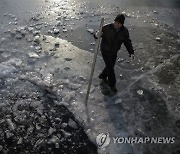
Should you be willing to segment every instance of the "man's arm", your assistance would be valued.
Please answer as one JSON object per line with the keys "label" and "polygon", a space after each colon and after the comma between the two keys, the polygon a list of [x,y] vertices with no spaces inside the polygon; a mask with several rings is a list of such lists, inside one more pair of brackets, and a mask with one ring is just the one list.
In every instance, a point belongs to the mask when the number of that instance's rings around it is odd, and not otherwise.
{"label": "man's arm", "polygon": [[94,33],[94,38],[97,39],[103,36],[102,35],[101,33],[100,35],[99,29],[98,31]]}
{"label": "man's arm", "polygon": [[131,55],[134,55],[134,51],[131,40],[129,36],[129,32],[127,29],[125,36],[126,37],[124,43],[125,46],[131,58]]}
{"label": "man's arm", "polygon": [[94,38],[97,39],[100,37],[102,37],[104,29],[104,25],[102,28],[102,32],[101,35],[99,30],[94,33]]}

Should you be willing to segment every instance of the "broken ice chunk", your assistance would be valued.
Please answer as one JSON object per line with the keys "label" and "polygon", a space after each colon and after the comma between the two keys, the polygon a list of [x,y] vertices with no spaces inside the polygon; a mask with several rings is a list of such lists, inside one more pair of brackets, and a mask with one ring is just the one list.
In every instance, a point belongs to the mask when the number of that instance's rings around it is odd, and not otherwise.
{"label": "broken ice chunk", "polygon": [[30,32],[33,32],[34,30],[34,28],[33,27],[29,27],[26,29]]}
{"label": "broken ice chunk", "polygon": [[38,54],[34,53],[33,54],[32,52],[28,54],[30,58],[40,58],[40,56]]}
{"label": "broken ice chunk", "polygon": [[63,130],[61,130],[65,136],[66,137],[68,137],[72,135],[72,134],[69,133]]}
{"label": "broken ice chunk", "polygon": [[133,132],[139,136],[147,136],[147,134],[143,131],[140,129],[138,128]]}
{"label": "broken ice chunk", "polygon": [[4,150],[3,149],[3,146],[1,144],[0,146],[0,151]]}
{"label": "broken ice chunk", "polygon": [[5,42],[6,40],[6,38],[1,38],[1,41],[0,42]]}
{"label": "broken ice chunk", "polygon": [[123,62],[124,60],[124,58],[118,58],[117,62],[118,61],[119,62]]}
{"label": "broken ice chunk", "polygon": [[67,29],[63,29],[63,32],[67,32]]}
{"label": "broken ice chunk", "polygon": [[59,33],[59,29],[54,29],[54,34],[58,34]]}
{"label": "broken ice chunk", "polygon": [[71,92],[68,93],[68,95],[67,93],[64,99],[64,101],[68,102],[73,99],[74,99],[75,95],[76,95],[74,91]]}
{"label": "broken ice chunk", "polygon": [[62,123],[62,127],[64,128],[67,127],[68,124],[66,123]]}
{"label": "broken ice chunk", "polygon": [[6,63],[14,65],[19,66],[23,63],[22,62],[20,59],[14,58],[12,58]]}
{"label": "broken ice chunk", "polygon": [[39,37],[38,35],[34,37],[34,42],[39,43],[40,43],[40,35]]}
{"label": "broken ice chunk", "polygon": [[27,43],[28,42],[32,42],[33,40],[33,35],[27,35],[26,38]]}
{"label": "broken ice chunk", "polygon": [[0,55],[4,58],[10,57],[12,55],[9,53],[5,52]]}
{"label": "broken ice chunk", "polygon": [[14,134],[9,132],[10,131],[6,131],[5,134],[6,134],[6,138],[12,138],[10,137],[14,136]]}
{"label": "broken ice chunk", "polygon": [[42,47],[40,46],[36,46],[35,48],[36,52],[41,52]]}
{"label": "broken ice chunk", "polygon": [[65,84],[69,84],[70,83],[69,79],[66,79],[64,82]]}
{"label": "broken ice chunk", "polygon": [[120,104],[122,101],[122,99],[117,99],[115,102],[115,104]]}
{"label": "broken ice chunk", "polygon": [[76,129],[79,127],[77,125],[76,122],[71,119],[69,119],[68,125],[73,128]]}
{"label": "broken ice chunk", "polygon": [[17,143],[18,144],[22,144],[23,139],[21,138],[20,137]]}
{"label": "broken ice chunk", "polygon": [[53,77],[53,74],[50,73],[46,75],[44,79],[44,83],[46,86],[50,86],[52,77]]}
{"label": "broken ice chunk", "polygon": [[15,125],[14,124],[11,120],[12,119],[6,119],[6,121],[10,129],[13,130],[15,129]]}
{"label": "broken ice chunk", "polygon": [[37,124],[36,125],[36,129],[39,130],[42,128]]}
{"label": "broken ice chunk", "polygon": [[85,82],[86,80],[86,78],[82,76],[78,76],[77,79],[78,81]]}
{"label": "broken ice chunk", "polygon": [[[64,24],[60,22],[62,21],[58,21],[56,24],[56,26],[62,26]],[[57,19],[56,18],[56,20],[57,20]]]}
{"label": "broken ice chunk", "polygon": [[92,29],[88,29],[86,30],[92,34],[94,33],[94,30]]}
{"label": "broken ice chunk", "polygon": [[180,39],[177,39],[177,43],[180,44]]}
{"label": "broken ice chunk", "polygon": [[139,90],[138,89],[137,94],[142,95],[143,95],[143,90]]}
{"label": "broken ice chunk", "polygon": [[54,32],[51,30],[46,31],[49,33],[47,34],[52,34]]}
{"label": "broken ice chunk", "polygon": [[13,72],[16,72],[17,70],[15,67],[9,64],[0,64],[0,78],[8,75]]}
{"label": "broken ice chunk", "polygon": [[24,36],[27,34],[27,31],[23,29],[19,31],[21,32],[20,33]]}
{"label": "broken ice chunk", "polygon": [[92,43],[89,44],[92,45],[94,46],[95,44],[95,42],[92,42]]}
{"label": "broken ice chunk", "polygon": [[54,128],[50,127],[48,131],[48,134],[49,136],[52,135],[55,130]]}
{"label": "broken ice chunk", "polygon": [[22,37],[23,37],[21,33],[17,33],[19,34],[16,34],[15,38],[18,39],[22,39]]}
{"label": "broken ice chunk", "polygon": [[69,83],[67,86],[69,89],[76,90],[82,86],[83,85],[79,84]]}
{"label": "broken ice chunk", "polygon": [[59,143],[55,143],[55,148],[59,148]]}
{"label": "broken ice chunk", "polygon": [[156,10],[152,11],[156,14],[158,14],[158,12]]}
{"label": "broken ice chunk", "polygon": [[92,118],[89,119],[92,121],[94,121],[94,119]]}
{"label": "broken ice chunk", "polygon": [[127,12],[123,11],[122,14],[126,15],[126,13]]}
{"label": "broken ice chunk", "polygon": [[57,105],[62,105],[68,107],[70,105],[67,103],[62,101],[62,102],[57,101],[53,102]]}
{"label": "broken ice chunk", "polygon": [[161,38],[160,37],[156,37],[155,40],[159,42],[161,41]]}

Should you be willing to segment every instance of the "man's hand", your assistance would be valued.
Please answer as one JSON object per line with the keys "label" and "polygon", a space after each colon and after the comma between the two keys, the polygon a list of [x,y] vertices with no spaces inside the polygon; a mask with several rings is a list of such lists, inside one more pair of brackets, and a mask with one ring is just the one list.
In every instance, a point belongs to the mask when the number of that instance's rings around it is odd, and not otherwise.
{"label": "man's hand", "polygon": [[129,57],[132,59],[130,60],[134,60],[135,57],[134,54],[129,54]]}
{"label": "man's hand", "polygon": [[96,31],[94,34],[94,38],[97,39],[101,37],[103,35],[99,32],[101,31]]}

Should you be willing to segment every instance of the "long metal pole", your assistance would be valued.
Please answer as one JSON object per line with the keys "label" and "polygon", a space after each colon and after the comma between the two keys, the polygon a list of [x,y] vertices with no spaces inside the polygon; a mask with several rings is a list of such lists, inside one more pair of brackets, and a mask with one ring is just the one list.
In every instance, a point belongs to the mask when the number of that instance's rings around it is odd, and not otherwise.
{"label": "long metal pole", "polygon": [[[85,106],[87,106],[87,104],[89,96],[91,86],[92,82],[92,79],[95,67],[97,57],[100,47],[101,36],[100,38],[99,36],[97,42],[96,46],[96,50],[94,54],[93,62],[90,76],[88,87],[86,96],[85,101]],[[104,18],[101,18],[100,29],[99,28],[100,37],[102,33],[102,29],[104,22]]]}

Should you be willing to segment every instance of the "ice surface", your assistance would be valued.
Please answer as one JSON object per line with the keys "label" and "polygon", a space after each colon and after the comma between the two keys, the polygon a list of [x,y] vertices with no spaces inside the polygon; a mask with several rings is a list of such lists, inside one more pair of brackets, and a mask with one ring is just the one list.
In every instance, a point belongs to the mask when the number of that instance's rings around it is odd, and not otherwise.
{"label": "ice surface", "polygon": [[1,48],[0,49],[0,53],[6,52],[5,51],[5,49]]}
{"label": "ice surface", "polygon": [[22,62],[22,60],[17,58],[10,58],[6,63],[17,66],[21,66]]}
{"label": "ice surface", "polygon": [[4,52],[0,55],[4,58],[7,58],[11,56],[11,53],[7,52]]}
{"label": "ice surface", "polygon": [[18,69],[14,67],[16,66],[20,66],[22,62],[20,59],[14,59],[12,58],[8,61],[0,63],[0,78],[7,76],[11,73],[18,71],[16,70]]}
{"label": "ice surface", "polygon": [[34,53],[32,52],[28,54],[30,58],[40,58],[40,56],[36,53]]}

